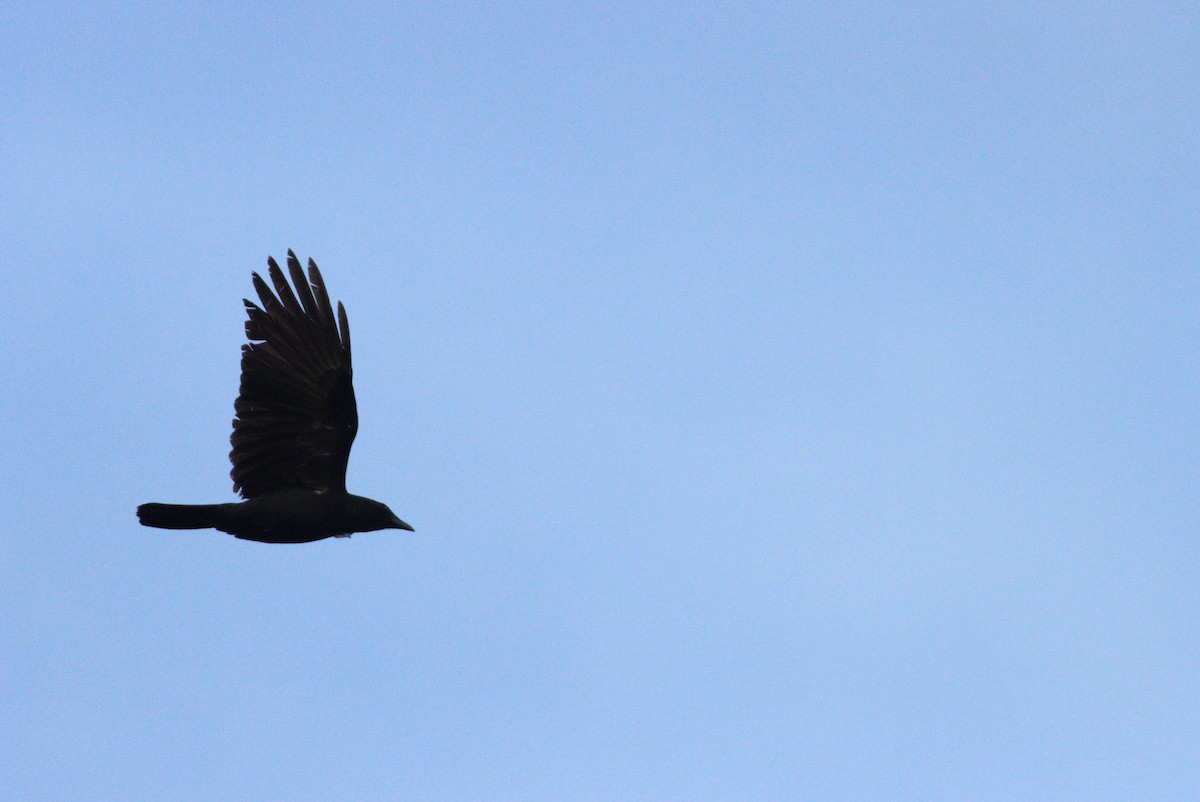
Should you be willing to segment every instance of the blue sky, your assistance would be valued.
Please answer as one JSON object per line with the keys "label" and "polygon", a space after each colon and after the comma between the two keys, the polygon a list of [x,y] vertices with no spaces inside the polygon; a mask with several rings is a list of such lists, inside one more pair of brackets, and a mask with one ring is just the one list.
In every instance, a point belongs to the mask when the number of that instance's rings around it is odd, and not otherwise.
{"label": "blue sky", "polygon": [[[1200,20],[1192,3],[953,4],[136,4],[12,4],[0,11],[0,273],[4,277],[0,593],[0,798],[125,799],[1186,799],[1200,787],[1200,544],[1197,535],[1200,266]],[[220,534],[139,528],[137,503],[232,501],[226,453],[250,273],[290,248],[317,261],[351,318],[361,425],[348,472],[350,489],[383,500],[417,528],[297,546],[251,544]]]}

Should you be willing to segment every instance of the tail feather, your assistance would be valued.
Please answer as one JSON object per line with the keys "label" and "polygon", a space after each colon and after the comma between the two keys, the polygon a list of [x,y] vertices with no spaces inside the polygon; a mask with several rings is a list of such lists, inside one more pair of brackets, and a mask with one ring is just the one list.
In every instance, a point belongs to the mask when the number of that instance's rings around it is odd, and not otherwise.
{"label": "tail feather", "polygon": [[138,506],[137,513],[140,523],[146,526],[170,529],[192,529],[215,528],[218,523],[218,512],[223,505],[219,504],[199,505],[148,503]]}

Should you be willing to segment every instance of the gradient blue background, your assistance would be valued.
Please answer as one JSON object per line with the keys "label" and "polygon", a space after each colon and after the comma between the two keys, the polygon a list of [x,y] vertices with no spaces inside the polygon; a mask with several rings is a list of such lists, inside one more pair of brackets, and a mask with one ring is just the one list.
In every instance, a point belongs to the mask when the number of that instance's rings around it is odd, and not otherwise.
{"label": "gradient blue background", "polygon": [[[1193,800],[1200,788],[1200,349],[1200,17],[1194,3],[478,4],[7,4],[0,11],[0,272],[3,277],[0,516],[0,798],[29,800],[696,799]],[[417,528],[287,548],[137,526],[137,503],[232,501],[226,454],[249,274],[289,248],[316,259],[351,316],[361,428],[348,471],[350,489],[384,500]]]}

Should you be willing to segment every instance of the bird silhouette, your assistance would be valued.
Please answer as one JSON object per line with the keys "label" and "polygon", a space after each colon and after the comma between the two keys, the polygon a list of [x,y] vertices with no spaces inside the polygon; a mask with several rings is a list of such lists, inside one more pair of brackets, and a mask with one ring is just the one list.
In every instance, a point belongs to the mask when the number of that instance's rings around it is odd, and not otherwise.
{"label": "bird silhouette", "polygon": [[414,530],[381,502],[348,493],[345,484],[347,462],[359,426],[352,380],[351,347],[347,314],[339,301],[335,318],[323,278],[314,261],[309,259],[307,279],[297,256],[289,249],[287,263],[295,293],[275,259],[268,257],[268,273],[275,292],[257,272],[251,277],[262,306],[245,299],[247,343],[242,346],[240,390],[236,400],[230,455],[234,490],[245,500],[238,502],[200,505],[147,503],[136,508],[139,521],[146,526],[171,529],[214,528],[243,539],[272,543],[300,543],[382,529]]}

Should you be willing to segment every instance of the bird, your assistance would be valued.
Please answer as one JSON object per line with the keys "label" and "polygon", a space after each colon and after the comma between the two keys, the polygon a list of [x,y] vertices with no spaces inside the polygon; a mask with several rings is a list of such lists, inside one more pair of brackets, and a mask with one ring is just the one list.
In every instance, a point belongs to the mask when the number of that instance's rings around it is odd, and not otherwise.
{"label": "bird", "polygon": [[247,343],[242,345],[240,382],[231,437],[232,485],[243,501],[213,504],[144,503],[136,509],[141,525],[167,529],[215,529],[245,540],[267,543],[304,543],[361,532],[395,529],[415,531],[381,502],[347,492],[345,482],[348,459],[359,423],[352,379],[351,345],[347,314],[339,301],[335,319],[323,277],[310,257],[307,276],[294,252],[288,249],[287,266],[295,292],[274,257],[268,257],[268,274],[274,289],[256,272],[251,276],[260,304],[244,299]]}

